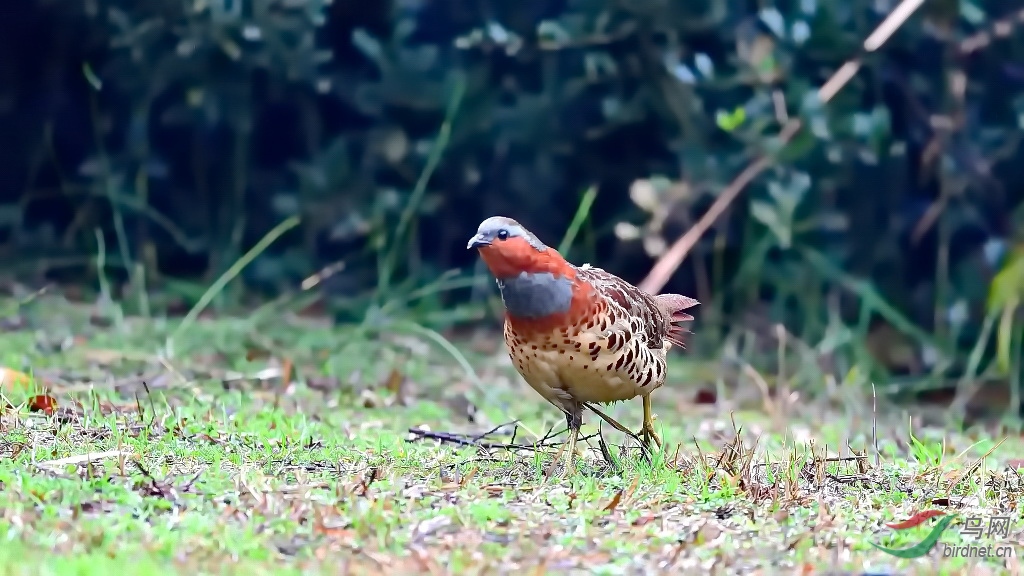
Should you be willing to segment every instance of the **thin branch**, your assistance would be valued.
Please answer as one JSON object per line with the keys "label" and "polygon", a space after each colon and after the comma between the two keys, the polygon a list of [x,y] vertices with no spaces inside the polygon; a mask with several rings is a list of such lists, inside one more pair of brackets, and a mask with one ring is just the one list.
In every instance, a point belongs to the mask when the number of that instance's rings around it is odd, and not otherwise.
{"label": "thin branch", "polygon": [[[723,191],[698,222],[673,244],[667,252],[661,256],[646,278],[639,284],[640,288],[650,293],[655,293],[661,290],[695,244],[725,212],[745,188],[771,164],[770,156],[761,156],[740,173]],[[883,45],[900,26],[923,4],[925,0],[904,0],[886,18],[863,43],[864,51],[873,52]],[[818,96],[823,104],[829,102],[859,70],[862,60],[858,57],[845,62],[818,90]],[[799,119],[794,118],[784,125],[778,136],[779,143],[784,145],[798,132],[802,125]]]}
{"label": "thin branch", "polygon": [[[536,451],[541,448],[546,448],[562,443],[548,440],[559,434],[552,435],[549,431],[542,440],[532,445],[517,444],[510,442],[498,442],[488,441],[483,439],[503,427],[499,426],[490,432],[482,434],[465,434],[437,431],[437,432],[415,428],[408,429],[410,436],[409,441],[428,439],[461,446],[472,446],[487,449],[499,449],[511,451],[521,450],[526,451]],[[587,436],[582,436],[579,440],[588,440],[598,436],[598,432]]]}

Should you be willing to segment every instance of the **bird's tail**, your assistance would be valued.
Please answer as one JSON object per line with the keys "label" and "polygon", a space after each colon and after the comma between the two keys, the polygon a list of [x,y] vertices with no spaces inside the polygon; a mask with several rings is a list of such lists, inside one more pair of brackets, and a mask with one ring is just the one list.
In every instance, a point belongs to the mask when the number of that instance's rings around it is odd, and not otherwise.
{"label": "bird's tail", "polygon": [[660,309],[669,320],[670,326],[666,339],[674,345],[684,348],[684,336],[690,331],[675,323],[693,321],[693,316],[682,311],[700,304],[697,300],[686,296],[675,294],[662,294],[654,297]]}

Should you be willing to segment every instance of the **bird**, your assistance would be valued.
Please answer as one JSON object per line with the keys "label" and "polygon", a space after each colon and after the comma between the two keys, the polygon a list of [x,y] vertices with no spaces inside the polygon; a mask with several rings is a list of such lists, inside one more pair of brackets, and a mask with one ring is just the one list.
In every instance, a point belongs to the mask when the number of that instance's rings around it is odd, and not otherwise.
{"label": "bird", "polygon": [[678,294],[652,295],[613,274],[588,264],[575,266],[512,218],[494,215],[482,221],[466,248],[475,249],[497,282],[504,308],[504,340],[515,369],[538,394],[564,412],[569,433],[565,474],[572,474],[584,406],[592,410],[615,428],[636,438],[635,434],[594,407],[593,403],[606,404],[641,397],[643,404],[643,439],[646,449],[663,445],[654,427],[650,394],[664,384],[667,374],[666,354],[674,346],[685,348],[684,335],[690,331],[677,324],[695,319],[683,311],[699,304],[698,300]]}

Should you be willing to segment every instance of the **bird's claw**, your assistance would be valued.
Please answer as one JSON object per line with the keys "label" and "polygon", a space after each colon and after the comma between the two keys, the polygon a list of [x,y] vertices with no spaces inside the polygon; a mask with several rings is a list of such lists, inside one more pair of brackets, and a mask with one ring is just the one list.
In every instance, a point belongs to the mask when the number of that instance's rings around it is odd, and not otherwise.
{"label": "bird's claw", "polygon": [[575,459],[576,455],[574,451],[567,454],[564,465],[561,470],[557,475],[557,478],[563,480],[571,477],[575,472]]}
{"label": "bird's claw", "polygon": [[652,421],[651,425],[645,424],[642,429],[641,434],[644,439],[645,444],[647,448],[651,448],[652,442],[660,449],[662,446],[662,441],[660,437],[654,429]]}

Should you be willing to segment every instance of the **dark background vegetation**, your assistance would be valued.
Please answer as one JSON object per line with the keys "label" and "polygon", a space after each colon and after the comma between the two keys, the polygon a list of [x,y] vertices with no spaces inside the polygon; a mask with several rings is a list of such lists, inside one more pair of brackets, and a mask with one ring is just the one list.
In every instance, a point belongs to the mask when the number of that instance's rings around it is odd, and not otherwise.
{"label": "dark background vegetation", "polygon": [[[567,255],[573,262],[591,261],[636,283],[743,168],[761,153],[776,159],[698,244],[664,288],[700,299],[695,350],[729,348],[742,358],[773,357],[780,321],[835,378],[950,386],[993,381],[1016,393],[1021,375],[1021,315],[1015,306],[1024,285],[1021,124],[1024,120],[1024,14],[1014,1],[930,0],[877,52],[864,56],[860,73],[826,106],[815,100],[816,89],[846,60],[863,55],[861,44],[897,1],[583,0],[498,1],[494,0],[147,0],[30,1],[5,3],[0,20],[0,256],[5,277],[29,284],[55,282],[94,289],[102,276],[129,308],[157,315],[188,305],[276,225],[296,215],[301,222],[260,253],[216,305],[297,292],[301,281],[333,261],[345,266],[313,289],[345,321],[405,313],[438,325],[493,318],[489,286],[464,244],[481,219],[494,214],[513,216],[555,246],[575,217],[586,217]],[[786,117],[802,117],[805,128],[785,147],[775,138]]]}

